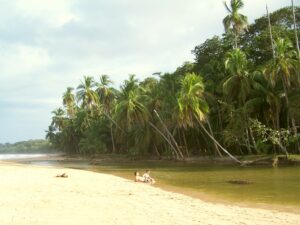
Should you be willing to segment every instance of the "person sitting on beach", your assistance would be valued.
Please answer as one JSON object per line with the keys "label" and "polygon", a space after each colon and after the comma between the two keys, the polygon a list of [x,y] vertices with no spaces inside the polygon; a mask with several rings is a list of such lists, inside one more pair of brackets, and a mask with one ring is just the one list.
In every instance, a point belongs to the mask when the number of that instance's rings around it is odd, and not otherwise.
{"label": "person sitting on beach", "polygon": [[144,174],[143,175],[144,181],[145,183],[149,183],[154,184],[155,182],[155,181],[150,175],[150,170],[146,170]]}
{"label": "person sitting on beach", "polygon": [[145,182],[145,178],[141,176],[140,176],[138,171],[136,171],[135,173],[134,171],[135,178],[135,182]]}

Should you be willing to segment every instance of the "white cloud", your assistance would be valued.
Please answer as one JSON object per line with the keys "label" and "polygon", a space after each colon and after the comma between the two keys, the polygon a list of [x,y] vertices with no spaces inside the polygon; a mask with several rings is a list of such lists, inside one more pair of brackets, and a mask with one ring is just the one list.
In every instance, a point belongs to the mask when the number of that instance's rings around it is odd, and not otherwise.
{"label": "white cloud", "polygon": [[37,19],[46,21],[49,24],[55,26],[60,26],[74,19],[76,19],[75,15],[71,12],[70,7],[72,1],[70,0],[15,0],[17,1],[13,1],[13,5],[16,11],[22,13],[23,18],[24,17],[29,17]]}
{"label": "white cloud", "polygon": [[[185,61],[192,60],[191,50],[197,45],[216,34],[221,34],[223,30],[222,20],[226,14],[223,4],[223,0],[123,0],[29,0],[16,0],[12,1],[0,0],[0,59],[0,123],[7,132],[0,134],[0,142],[7,141],[15,141],[19,139],[39,137],[46,128],[49,121],[51,110],[59,106],[62,94],[68,86],[77,87],[83,75],[91,75],[96,77],[101,74],[109,74],[117,86],[132,73],[136,74],[140,79],[155,72],[172,72]],[[256,18],[265,14],[265,2],[260,0],[244,0],[245,6],[242,13],[248,15],[250,23]],[[290,4],[290,0],[268,0],[271,11]],[[23,128],[29,130],[23,138],[21,131],[17,137],[13,137],[15,127],[10,125],[7,121],[14,122],[22,124]],[[34,123],[32,116],[36,118]]]}

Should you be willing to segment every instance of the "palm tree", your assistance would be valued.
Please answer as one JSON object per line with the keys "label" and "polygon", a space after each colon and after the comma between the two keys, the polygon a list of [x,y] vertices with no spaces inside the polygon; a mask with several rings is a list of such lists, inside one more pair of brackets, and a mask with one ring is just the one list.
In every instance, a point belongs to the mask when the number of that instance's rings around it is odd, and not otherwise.
{"label": "palm tree", "polygon": [[223,84],[223,90],[225,94],[230,101],[235,100],[237,100],[238,106],[240,107],[244,105],[247,96],[250,91],[251,87],[251,81],[248,76],[247,67],[247,59],[245,53],[239,49],[235,49],[227,53],[225,63],[225,68],[229,74]]}
{"label": "palm tree", "polygon": [[96,92],[92,89],[96,86],[95,85],[93,78],[89,76],[84,76],[84,81],[81,81],[81,83],[77,88],[77,93],[76,95],[77,101],[82,103],[82,107],[87,109],[89,110],[93,109],[91,108],[96,105],[98,101],[98,97]]}
{"label": "palm tree", "polygon": [[189,73],[182,79],[181,87],[178,98],[179,115],[180,121],[181,126],[186,127],[194,127],[195,125],[194,121],[196,120],[200,126],[204,131],[214,142],[217,145],[230,157],[236,162],[241,163],[240,161],[233,156],[225,149],[220,144],[206,128],[204,127],[203,122],[207,122],[207,115],[209,110],[208,105],[206,102],[203,94],[204,90],[204,85],[200,77],[193,73]]}
{"label": "palm tree", "polygon": [[[275,58],[269,62],[266,68],[265,72],[269,79],[272,85],[275,86],[276,82],[280,79],[283,87],[286,106],[287,116],[287,124],[288,130],[290,125],[290,119],[292,124],[295,135],[297,135],[297,129],[294,118],[290,115],[289,104],[288,92],[291,86],[291,81],[294,80],[297,82],[297,73],[299,69],[299,63],[297,59],[297,54],[293,47],[292,43],[286,39],[278,39],[275,43],[275,47],[276,51]],[[299,144],[297,143],[299,152]]]}
{"label": "palm tree", "polygon": [[104,114],[110,119],[110,131],[112,143],[113,150],[112,150],[114,154],[115,152],[115,146],[113,132],[113,123],[111,120],[111,114],[113,106],[115,99],[115,94],[114,90],[110,87],[108,86],[113,83],[112,82],[107,75],[103,75],[101,76],[100,77],[100,83],[96,83],[97,88],[96,91],[98,93],[100,104],[102,104]]}
{"label": "palm tree", "polygon": [[147,120],[148,114],[148,113],[145,107],[142,103],[141,98],[146,97],[144,96],[143,95],[143,91],[138,85],[137,80],[134,75],[130,75],[129,79],[125,81],[117,98],[117,102],[115,108],[116,118],[117,116],[118,122],[119,120],[121,125],[122,124],[124,128],[129,128],[135,124],[137,124],[144,125],[146,120]]}
{"label": "palm tree", "polygon": [[134,141],[131,135],[130,139],[130,132],[134,130],[134,128],[140,127],[144,127],[147,122],[149,115],[148,111],[143,102],[143,98],[146,97],[143,92],[142,88],[138,86],[138,81],[134,75],[130,75],[129,79],[124,81],[124,83],[121,87],[121,89],[117,96],[114,115],[114,119],[121,128],[123,132],[118,136],[119,140],[121,138],[126,139],[124,140],[127,144],[127,149],[128,151],[130,141]]}
{"label": "palm tree", "polygon": [[[289,40],[283,39],[278,39],[275,43],[275,47],[276,51],[275,58],[268,63],[266,67],[265,72],[267,78],[274,87],[280,78],[282,84],[285,95],[285,98],[287,110],[289,110],[289,106],[288,91],[291,85],[291,80],[297,79],[296,75],[298,67],[299,67],[298,62],[296,59],[296,52],[293,48],[292,44]],[[289,111],[287,114],[287,126],[289,126]]]}
{"label": "palm tree", "polygon": [[55,115],[52,117],[52,121],[51,126],[53,126],[59,130],[60,131],[62,131],[64,127],[65,119],[65,113],[63,109],[61,108],[59,108],[57,109],[51,112]]}
{"label": "palm tree", "polygon": [[50,140],[48,141],[53,142],[55,138],[55,132],[56,130],[54,126],[50,125],[49,127],[48,125],[48,130],[44,131],[46,132],[46,136],[45,136],[47,140]]}
{"label": "palm tree", "polygon": [[223,19],[223,23],[225,30],[226,33],[230,31],[232,31],[234,32],[235,40],[235,48],[239,47],[238,46],[238,36],[243,30],[247,29],[248,21],[247,23],[247,18],[245,15],[241,14],[239,14],[239,10],[244,6],[244,4],[242,0],[230,0],[230,5],[229,7],[225,1],[224,3],[225,7],[229,14]]}
{"label": "palm tree", "polygon": [[246,56],[244,52],[237,48],[227,53],[225,63],[225,68],[229,74],[224,83],[223,84],[223,90],[225,95],[230,102],[237,100],[236,104],[237,108],[242,109],[242,117],[244,117],[245,124],[244,129],[246,135],[246,139],[244,139],[247,148],[249,152],[251,152],[250,143],[251,130],[250,130],[247,118],[246,112],[244,107],[247,96],[250,92],[251,88],[251,80],[248,75],[247,68],[247,64],[248,64]]}
{"label": "palm tree", "polygon": [[72,92],[74,89],[70,87],[69,86],[64,94],[63,92],[63,104],[65,107],[67,111],[68,116],[71,118],[73,118],[75,115],[75,97],[73,93]]}

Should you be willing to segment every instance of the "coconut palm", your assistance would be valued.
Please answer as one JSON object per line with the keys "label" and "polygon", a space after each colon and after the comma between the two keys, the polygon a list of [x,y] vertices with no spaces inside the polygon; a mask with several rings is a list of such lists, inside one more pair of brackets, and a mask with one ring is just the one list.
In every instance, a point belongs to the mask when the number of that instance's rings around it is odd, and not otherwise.
{"label": "coconut palm", "polygon": [[247,68],[247,59],[245,53],[243,52],[239,49],[235,49],[227,53],[225,63],[225,68],[228,74],[229,74],[223,84],[223,89],[224,93],[228,99],[228,100],[232,101],[237,100],[237,103],[240,108],[245,102],[246,98],[249,93],[251,89],[251,80],[248,75]]}
{"label": "coconut palm", "polygon": [[49,127],[48,125],[48,130],[44,131],[46,132],[46,136],[45,136],[47,140],[50,140],[48,141],[53,142],[55,137],[55,132],[56,130],[54,126],[50,125]]}
{"label": "coconut palm", "polygon": [[209,110],[208,105],[205,100],[203,93],[204,93],[204,85],[202,79],[194,73],[188,73],[184,78],[181,83],[181,87],[178,98],[179,115],[180,121],[181,126],[186,127],[193,127],[196,125],[195,121],[214,142],[217,145],[230,157],[236,162],[240,163],[240,161],[233,156],[225,149],[221,145],[205,127],[202,122],[207,122],[207,115]]}
{"label": "coconut palm", "polygon": [[100,104],[102,105],[104,114],[110,119],[110,131],[112,143],[113,151],[114,154],[115,152],[115,146],[113,132],[113,123],[111,120],[111,114],[113,106],[115,99],[115,93],[113,89],[114,88],[109,87],[110,84],[112,84],[112,82],[107,75],[103,75],[101,76],[100,77],[100,83],[96,83],[97,88],[96,91],[98,93]]}
{"label": "coconut palm", "polygon": [[92,77],[88,76],[84,76],[84,80],[80,82],[82,83],[77,87],[77,92],[76,97],[78,102],[81,102],[83,108],[86,108],[90,110],[92,109],[92,106],[94,106],[97,104],[98,100],[98,96],[96,92],[95,92],[93,88],[95,87],[94,79]]}
{"label": "coconut palm", "polygon": [[240,108],[243,115],[241,115],[244,119],[245,123],[244,123],[244,131],[246,135],[246,139],[244,139],[247,149],[251,153],[250,142],[251,131],[247,130],[249,129],[247,118],[247,114],[244,107],[246,99],[251,89],[251,84],[252,82],[248,75],[247,66],[248,62],[246,56],[244,52],[237,48],[231,51],[226,54],[225,67],[226,70],[229,75],[226,79],[223,84],[223,91],[226,98],[236,106],[236,108]]}
{"label": "coconut palm", "polygon": [[230,0],[230,5],[229,7],[225,1],[224,4],[227,11],[229,14],[223,19],[223,23],[225,30],[226,33],[230,31],[232,31],[234,32],[235,42],[235,48],[239,47],[238,46],[238,36],[242,31],[246,30],[248,25],[247,18],[245,15],[239,13],[239,11],[244,5],[243,1],[241,0]]}
{"label": "coconut palm", "polygon": [[62,131],[64,127],[65,121],[65,113],[63,109],[61,108],[59,108],[57,109],[53,111],[52,112],[53,116],[54,115],[52,118],[52,122],[51,126],[53,126],[59,130],[60,131]]}
{"label": "coconut palm", "polygon": [[123,127],[127,129],[131,127],[136,124],[144,125],[148,117],[148,113],[146,109],[141,100],[144,97],[142,88],[138,86],[137,80],[134,75],[130,75],[129,79],[125,81],[121,87],[121,91],[117,97],[117,102],[115,108],[115,112],[117,119]]}
{"label": "coconut palm", "polygon": [[[296,59],[296,52],[293,47],[292,43],[288,40],[284,39],[278,39],[275,43],[275,47],[276,51],[275,58],[270,61],[267,65],[265,70],[265,74],[273,86],[280,80],[282,84],[285,95],[285,99],[287,110],[289,110],[289,105],[288,92],[291,86],[291,81],[293,80],[297,81],[296,73],[299,68],[299,63]],[[288,111],[287,116],[287,126],[289,126],[290,121],[289,116],[290,116]],[[297,82],[292,82],[295,83]]]}
{"label": "coconut palm", "polygon": [[64,94],[63,92],[63,104],[65,107],[67,111],[67,115],[71,118],[73,118],[75,115],[75,97],[73,93],[72,92],[74,89],[70,87],[69,86]]}

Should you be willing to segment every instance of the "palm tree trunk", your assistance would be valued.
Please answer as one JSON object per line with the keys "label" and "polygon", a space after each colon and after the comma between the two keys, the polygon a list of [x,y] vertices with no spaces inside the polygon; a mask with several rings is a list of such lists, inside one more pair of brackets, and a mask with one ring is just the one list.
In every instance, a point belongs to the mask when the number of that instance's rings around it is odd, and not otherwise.
{"label": "palm tree trunk", "polygon": [[286,105],[287,123],[287,129],[290,130],[290,123],[289,125],[290,120],[289,115],[290,117],[289,108],[289,102],[287,89],[285,79],[283,74],[281,77],[284,90],[285,96]]}
{"label": "palm tree trunk", "polygon": [[175,148],[169,139],[155,126],[152,122],[148,121],[149,125],[157,131],[167,142],[173,150],[174,154],[175,152],[176,159],[179,159],[180,158],[176,148]]}
{"label": "palm tree trunk", "polygon": [[189,157],[189,154],[188,147],[185,135],[184,130],[182,130],[182,134],[184,145],[184,146],[186,153],[187,157]]}
{"label": "palm tree trunk", "polygon": [[236,31],[235,32],[234,38],[235,44],[235,49],[239,48],[238,47],[238,35]]}
{"label": "palm tree trunk", "polygon": [[111,135],[112,145],[113,148],[112,153],[116,153],[115,148],[114,138],[113,133],[113,125],[111,121],[110,126],[110,131]]}
{"label": "palm tree trunk", "polygon": [[250,144],[250,136],[248,131],[248,127],[247,126],[245,130],[246,136],[246,137],[245,141],[248,152],[248,154],[250,154],[251,156],[252,152]]}
{"label": "palm tree trunk", "polygon": [[219,146],[221,150],[225,152],[231,159],[240,164],[242,164],[242,162],[237,159],[237,158],[232,155],[217,141],[207,130],[203,125],[199,119],[197,117],[197,120],[200,126],[204,131],[213,141],[215,143]]}
{"label": "palm tree trunk", "polygon": [[293,20],[294,26],[295,38],[296,46],[298,53],[298,57],[300,57],[300,53],[299,44],[297,31],[296,22],[295,11],[294,2],[295,1],[291,0],[292,6]]}
{"label": "palm tree trunk", "polygon": [[177,143],[173,136],[170,132],[166,126],[163,122],[158,113],[155,109],[154,112],[158,118],[160,122],[164,128],[168,135],[170,139],[171,139],[174,144],[174,145],[176,148],[181,158],[184,159],[183,153],[182,152],[179,148]]}
{"label": "palm tree trunk", "polygon": [[251,127],[249,127],[249,134],[253,144],[254,148],[256,152],[257,154],[258,152],[258,151],[255,139],[252,131]]}
{"label": "palm tree trunk", "polygon": [[[217,153],[219,157],[222,157],[222,155],[216,143],[214,142],[213,141],[215,150],[214,154],[216,157]],[[207,121],[205,122],[207,122],[210,134],[214,137],[211,127],[209,120],[208,118]]]}
{"label": "palm tree trunk", "polygon": [[270,35],[271,45],[272,50],[273,58],[275,58],[275,51],[273,38],[272,33],[272,29],[270,19],[268,8],[267,4],[266,3],[266,8],[268,20],[269,31]]}

